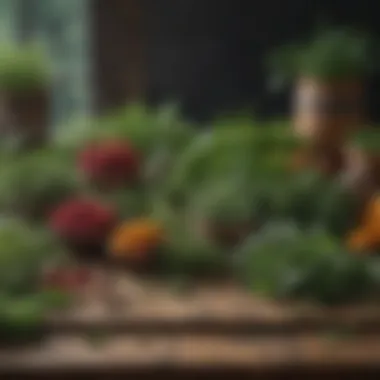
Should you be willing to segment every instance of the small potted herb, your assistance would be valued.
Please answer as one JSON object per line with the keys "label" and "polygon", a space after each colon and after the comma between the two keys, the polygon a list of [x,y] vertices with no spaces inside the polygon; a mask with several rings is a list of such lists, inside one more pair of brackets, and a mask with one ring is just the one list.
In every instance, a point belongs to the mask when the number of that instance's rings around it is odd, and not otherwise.
{"label": "small potted herb", "polygon": [[49,93],[51,81],[49,65],[43,54],[34,46],[21,46],[19,47],[11,47],[0,49],[0,91],[6,113],[6,129],[8,129],[10,135],[23,141],[25,145],[32,145],[39,144],[46,139],[49,113]]}
{"label": "small potted herb", "polygon": [[363,122],[364,92],[364,80],[373,68],[370,59],[370,41],[366,36],[348,29],[341,30],[325,30],[316,35],[314,39],[305,44],[286,46],[275,52],[269,61],[271,68],[275,74],[280,75],[285,79],[295,81],[293,114],[296,133],[318,145],[339,146],[345,139],[348,132],[358,127]]}

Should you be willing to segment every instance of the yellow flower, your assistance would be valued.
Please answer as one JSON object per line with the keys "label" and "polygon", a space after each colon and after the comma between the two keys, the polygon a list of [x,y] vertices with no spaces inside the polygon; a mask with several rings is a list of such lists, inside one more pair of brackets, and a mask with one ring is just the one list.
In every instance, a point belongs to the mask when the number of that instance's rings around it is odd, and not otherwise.
{"label": "yellow flower", "polygon": [[155,221],[147,219],[140,219],[128,222],[127,222],[118,227],[112,235],[109,244],[109,250],[112,255],[119,258],[140,259],[145,259],[146,255],[158,248],[162,244],[164,236],[164,232],[161,226]]}

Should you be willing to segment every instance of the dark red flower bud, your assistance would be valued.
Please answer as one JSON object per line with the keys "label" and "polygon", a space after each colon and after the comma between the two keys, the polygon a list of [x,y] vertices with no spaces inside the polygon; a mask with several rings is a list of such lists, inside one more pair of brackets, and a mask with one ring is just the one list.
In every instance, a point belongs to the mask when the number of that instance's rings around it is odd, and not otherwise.
{"label": "dark red flower bud", "polygon": [[119,187],[124,185],[133,183],[138,179],[140,166],[138,155],[129,143],[124,141],[108,141],[90,145],[81,152],[78,158],[78,164],[79,168],[84,174],[88,180],[103,187]]}
{"label": "dark red flower bud", "polygon": [[72,243],[79,244],[89,244],[94,245],[99,244],[103,244],[116,223],[117,219],[115,212],[111,209],[93,200],[75,199],[63,203],[55,209],[50,218],[50,228],[61,238]]}

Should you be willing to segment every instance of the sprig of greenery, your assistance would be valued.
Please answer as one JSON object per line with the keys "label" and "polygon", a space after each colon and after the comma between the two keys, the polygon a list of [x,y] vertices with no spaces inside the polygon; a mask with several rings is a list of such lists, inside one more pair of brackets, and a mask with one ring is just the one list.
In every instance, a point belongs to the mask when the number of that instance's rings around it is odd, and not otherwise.
{"label": "sprig of greenery", "polygon": [[3,219],[0,225],[0,294],[13,295],[20,295],[33,293],[38,288],[41,271],[47,263],[57,260],[62,252],[62,248],[49,232],[39,228],[33,228],[22,221],[14,219]]}
{"label": "sprig of greenery", "polygon": [[321,229],[302,231],[287,223],[283,224],[271,224],[259,234],[252,236],[240,249],[237,253],[237,274],[251,290],[262,295],[277,298],[300,299],[327,304],[337,304],[366,299],[378,295],[379,287],[379,279],[371,269],[374,259],[353,257],[328,233]]}
{"label": "sprig of greenery", "polygon": [[76,174],[72,158],[66,151],[53,148],[49,148],[27,153],[4,155],[0,167],[0,206],[3,212],[10,213],[14,213],[37,218],[42,216],[47,209],[80,189],[80,184]]}
{"label": "sprig of greenery", "polygon": [[7,92],[23,92],[44,89],[49,85],[51,78],[51,73],[48,59],[40,48],[34,45],[29,45],[27,46],[4,46],[0,51],[0,90]]}
{"label": "sprig of greenery", "polygon": [[276,51],[270,55],[267,63],[271,72],[287,81],[297,76],[303,76],[325,80],[356,79],[368,74],[375,68],[371,60],[371,49],[372,41],[368,36],[350,29],[325,29],[317,34],[314,39],[307,43],[295,44],[281,47]]}

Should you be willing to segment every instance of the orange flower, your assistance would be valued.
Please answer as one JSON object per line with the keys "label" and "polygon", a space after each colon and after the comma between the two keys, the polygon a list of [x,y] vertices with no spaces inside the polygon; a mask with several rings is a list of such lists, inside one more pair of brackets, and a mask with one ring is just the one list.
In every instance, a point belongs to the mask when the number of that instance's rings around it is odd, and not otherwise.
{"label": "orange flower", "polygon": [[127,222],[122,225],[112,234],[109,245],[109,250],[112,255],[116,257],[130,259],[145,259],[146,255],[157,249],[162,244],[164,236],[164,232],[161,226],[155,221],[147,219],[141,219]]}
{"label": "orange flower", "polygon": [[380,197],[377,196],[370,200],[364,212],[363,218],[362,227],[365,231],[367,236],[375,243],[373,244],[380,245]]}
{"label": "orange flower", "polygon": [[370,249],[374,249],[380,246],[380,197],[376,196],[369,201],[364,210],[363,214],[363,218],[361,223],[359,227],[350,234],[347,240],[348,247],[353,250],[357,251],[361,251]]}

